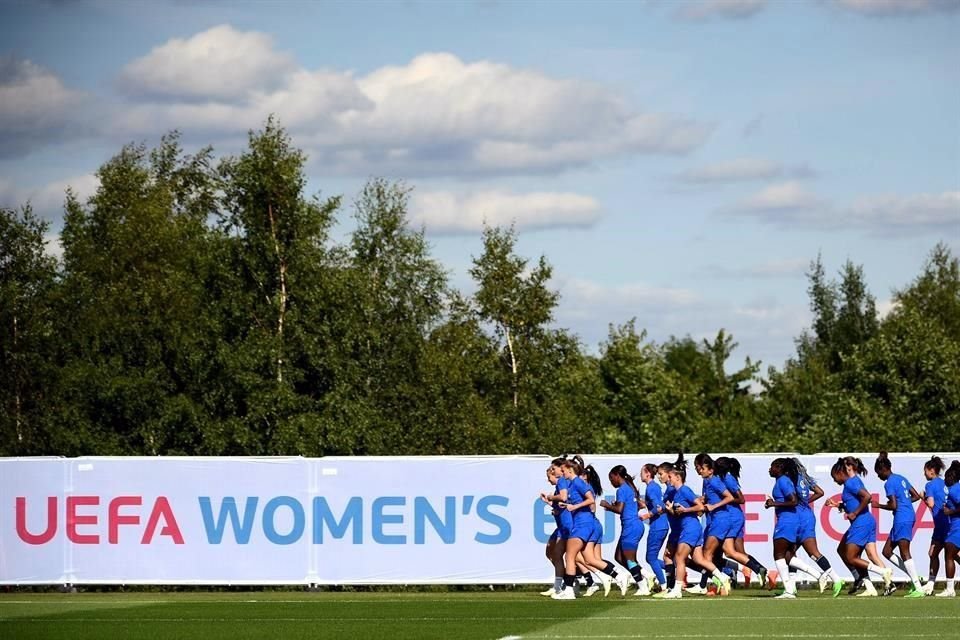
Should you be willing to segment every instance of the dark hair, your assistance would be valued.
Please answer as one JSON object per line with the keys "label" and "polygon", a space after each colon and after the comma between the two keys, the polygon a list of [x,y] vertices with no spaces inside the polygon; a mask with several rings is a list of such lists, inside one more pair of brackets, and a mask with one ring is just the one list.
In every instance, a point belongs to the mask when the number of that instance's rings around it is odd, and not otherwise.
{"label": "dark hair", "polygon": [[642,466],[642,470],[647,471],[652,476],[656,475],[659,468],[658,466],[651,463],[648,463]]}
{"label": "dark hair", "polygon": [[879,474],[882,471],[889,471],[892,467],[891,462],[886,451],[881,451],[878,456],[875,462],[874,468],[875,472]]}
{"label": "dark hair", "polygon": [[721,456],[714,460],[715,466],[714,468],[716,473],[721,476],[728,474],[739,480],[741,469],[741,464],[736,458],[732,457]]}
{"label": "dark hair", "polygon": [[952,486],[960,480],[960,460],[954,460],[946,471],[944,478],[946,486]]}
{"label": "dark hair", "polygon": [[861,459],[850,456],[838,458],[837,462],[833,466],[831,472],[832,475],[846,474],[847,467],[853,467],[855,471],[858,475],[864,476],[868,473]]}
{"label": "dark hair", "polygon": [[695,467],[705,467],[712,470],[715,470],[715,462],[708,453],[701,453],[696,456],[694,461]]}
{"label": "dark hair", "polygon": [[676,461],[672,463],[670,471],[671,471],[679,475],[684,483],[686,479],[687,460],[685,460],[682,452],[680,452]]}
{"label": "dark hair", "polygon": [[551,466],[555,466],[559,467],[563,465],[563,464],[566,460],[565,456],[561,457],[554,458],[551,462]]}
{"label": "dark hair", "polygon": [[568,459],[564,460],[561,466],[567,468],[571,468],[577,476],[581,475],[583,472],[582,466],[573,460]]}
{"label": "dark hair", "polygon": [[799,480],[799,473],[796,462],[790,458],[781,457],[773,460],[771,466],[779,469],[781,474],[787,476],[793,483],[796,486]]}
{"label": "dark hair", "polygon": [[624,465],[617,465],[610,470],[610,475],[615,475],[624,479],[633,490],[636,498],[639,500],[640,494],[635,484],[633,476],[628,473]]}
{"label": "dark hair", "polygon": [[935,474],[938,475],[944,470],[945,464],[939,456],[934,456],[924,464],[924,468],[934,471]]}
{"label": "dark hair", "polygon": [[593,491],[596,497],[603,494],[602,484],[600,478],[592,464],[583,468],[582,474],[587,476],[587,480]]}

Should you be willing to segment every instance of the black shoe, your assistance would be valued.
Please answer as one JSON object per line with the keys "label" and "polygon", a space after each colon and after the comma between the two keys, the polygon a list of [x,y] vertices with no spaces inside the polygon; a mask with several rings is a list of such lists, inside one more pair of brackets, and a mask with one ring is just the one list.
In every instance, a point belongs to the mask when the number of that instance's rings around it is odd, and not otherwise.
{"label": "black shoe", "polygon": [[863,578],[857,578],[853,583],[848,591],[848,595],[853,595],[857,593],[863,586]]}
{"label": "black shoe", "polygon": [[897,589],[896,585],[892,583],[889,586],[884,589],[883,596],[889,596],[893,594]]}

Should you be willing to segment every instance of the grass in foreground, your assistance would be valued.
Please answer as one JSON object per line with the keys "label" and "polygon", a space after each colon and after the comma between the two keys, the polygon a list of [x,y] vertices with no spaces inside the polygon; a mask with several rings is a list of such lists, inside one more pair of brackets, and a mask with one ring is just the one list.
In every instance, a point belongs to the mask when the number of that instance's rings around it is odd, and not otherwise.
{"label": "grass in foreground", "polygon": [[769,638],[960,638],[960,600],[929,598],[910,600],[897,596],[886,598],[831,598],[805,592],[796,601],[777,601],[764,591],[742,591],[726,598],[687,597],[679,601],[656,601],[646,598],[602,596],[561,603],[530,593],[302,593],[46,594],[0,594],[0,639],[139,640],[194,638],[213,640],[327,638],[373,640],[439,639],[496,640],[511,637],[526,640],[566,639]]}

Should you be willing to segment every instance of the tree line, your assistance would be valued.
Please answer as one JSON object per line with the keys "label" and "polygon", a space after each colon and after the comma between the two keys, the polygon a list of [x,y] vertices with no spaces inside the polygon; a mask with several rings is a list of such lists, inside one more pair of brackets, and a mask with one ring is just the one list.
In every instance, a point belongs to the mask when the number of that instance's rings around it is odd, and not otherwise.
{"label": "tree line", "polygon": [[487,228],[469,273],[476,287],[470,296],[453,289],[420,230],[410,228],[407,187],[381,179],[369,180],[352,205],[356,228],[345,242],[334,241],[331,231],[345,207],[341,199],[306,196],[305,156],[272,118],[239,155],[216,159],[210,147],[188,156],[173,133],[154,148],[129,144],[97,171],[101,187],[85,203],[67,191],[59,259],[46,251],[47,226],[27,205],[0,213],[0,455],[375,455],[694,451],[960,450],[960,267],[946,244],[935,245],[919,275],[894,294],[895,308],[881,320],[861,267],[849,262],[831,279],[817,256],[807,274],[813,325],[796,339],[796,354],[779,369],[752,362],[728,371],[734,338],[721,328],[712,341],[678,336],[657,344],[632,320],[612,326],[597,355],[552,320],[560,296],[549,286],[552,270],[545,256],[533,261],[518,254],[512,228]]}

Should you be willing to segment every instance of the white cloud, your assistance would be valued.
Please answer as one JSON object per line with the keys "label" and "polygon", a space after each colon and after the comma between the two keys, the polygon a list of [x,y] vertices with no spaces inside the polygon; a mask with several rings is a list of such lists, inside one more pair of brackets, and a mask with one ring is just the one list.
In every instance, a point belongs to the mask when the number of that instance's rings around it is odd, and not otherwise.
{"label": "white cloud", "polygon": [[839,213],[838,222],[844,226],[865,227],[890,232],[896,232],[903,229],[940,229],[956,233],[960,232],[960,191],[904,196],[888,195],[860,198]]}
{"label": "white cloud", "polygon": [[876,303],[877,318],[881,320],[885,319],[890,313],[899,307],[898,303],[892,299],[886,299],[882,300],[878,300]]}
{"label": "white cloud", "polygon": [[85,129],[78,120],[79,112],[84,102],[84,94],[67,88],[56,74],[29,61],[6,56],[0,58],[0,156],[13,155],[26,152],[41,144],[81,135]]}
{"label": "white cloud", "polygon": [[786,259],[770,261],[746,267],[732,267],[725,265],[709,265],[702,270],[705,274],[709,274],[717,277],[742,279],[743,278],[759,279],[778,278],[789,278],[801,276],[805,273],[809,266],[809,260],[799,259]]}
{"label": "white cloud", "polygon": [[843,9],[856,13],[869,16],[900,16],[917,15],[927,13],[942,13],[960,10],[960,0],[833,0],[833,4]]}
{"label": "white cloud", "polygon": [[411,220],[414,225],[424,225],[429,233],[449,235],[476,233],[483,229],[484,224],[491,226],[515,226],[517,230],[528,230],[554,228],[579,228],[592,226],[600,217],[600,204],[593,198],[573,193],[544,192],[524,193],[514,193],[496,190],[460,194],[446,191],[433,191],[415,192],[411,202],[413,214]]}
{"label": "white cloud", "polygon": [[[588,81],[553,77],[540,72],[484,60],[468,62],[448,53],[424,53],[404,65],[382,67],[360,77],[344,71],[291,69],[288,58],[272,50],[268,36],[221,26],[186,40],[173,40],[131,64],[122,73],[122,83],[145,99],[117,111],[115,127],[127,136],[152,135],[175,127],[234,136],[261,125],[269,114],[275,114],[323,170],[360,175],[379,173],[405,176],[552,172],[590,164],[602,158],[634,154],[684,154],[703,144],[713,127],[678,116],[644,111],[617,92]],[[256,54],[252,65],[241,64],[228,53],[209,53],[214,43],[240,41]],[[150,101],[156,95],[181,99]]]}
{"label": "white cloud", "polygon": [[51,182],[44,185],[32,187],[21,187],[8,180],[0,179],[0,206],[10,208],[18,208],[29,202],[36,214],[46,220],[55,221],[61,218],[67,188],[72,188],[81,203],[94,194],[99,185],[99,179],[94,174],[85,174]]}
{"label": "white cloud", "polygon": [[751,17],[766,8],[767,0],[693,0],[686,3],[675,12],[676,17],[689,21],[702,21],[716,19],[742,19]]}
{"label": "white cloud", "polygon": [[747,215],[790,214],[815,208],[822,204],[819,198],[796,181],[788,181],[773,184],[742,200],[733,207],[731,211],[735,213]]}
{"label": "white cloud", "polygon": [[662,312],[666,310],[681,311],[702,302],[700,295],[690,289],[649,285],[639,282],[609,285],[581,278],[569,278],[558,281],[558,288],[561,293],[564,308],[566,315],[576,317],[588,317],[600,319],[604,323],[623,321],[635,316],[643,316],[651,312]]}
{"label": "white cloud", "polygon": [[126,65],[119,77],[121,87],[130,93],[163,97],[197,99],[236,99],[246,96],[250,92],[282,85],[287,75],[295,70],[295,64],[291,56],[274,50],[272,40],[268,35],[256,32],[241,32],[228,25],[220,25],[186,39],[173,39]]}
{"label": "white cloud", "polygon": [[815,173],[805,165],[788,167],[778,162],[762,158],[746,158],[735,159],[690,169],[679,174],[677,178],[680,182],[697,185],[764,180],[788,177],[801,178],[810,177]]}

